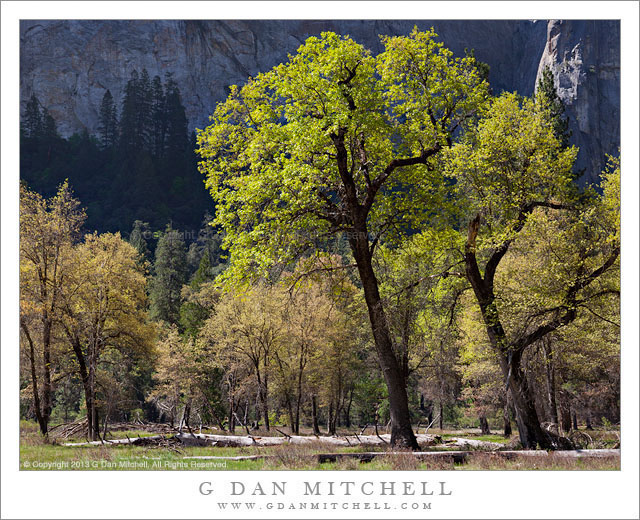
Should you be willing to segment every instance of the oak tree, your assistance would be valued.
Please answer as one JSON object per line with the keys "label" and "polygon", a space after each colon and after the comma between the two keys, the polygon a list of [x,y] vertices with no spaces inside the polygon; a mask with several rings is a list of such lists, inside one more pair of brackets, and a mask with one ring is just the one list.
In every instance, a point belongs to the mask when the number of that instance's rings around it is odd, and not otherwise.
{"label": "oak tree", "polygon": [[394,346],[372,261],[377,243],[387,238],[400,237],[431,220],[446,204],[448,187],[436,160],[487,96],[487,88],[471,57],[457,58],[437,40],[434,31],[422,32],[415,30],[407,37],[383,37],[384,51],[376,56],[349,38],[330,33],[308,39],[288,61],[250,80],[241,88],[233,86],[227,100],[217,106],[210,126],[198,135],[201,169],[207,176],[207,185],[217,205],[216,222],[226,233],[225,246],[229,249],[233,263],[230,273],[263,271],[275,262],[289,261],[300,254],[320,248],[325,238],[345,233],[357,268],[365,299],[375,345],[389,393],[393,445],[418,448],[411,426],[405,379]]}

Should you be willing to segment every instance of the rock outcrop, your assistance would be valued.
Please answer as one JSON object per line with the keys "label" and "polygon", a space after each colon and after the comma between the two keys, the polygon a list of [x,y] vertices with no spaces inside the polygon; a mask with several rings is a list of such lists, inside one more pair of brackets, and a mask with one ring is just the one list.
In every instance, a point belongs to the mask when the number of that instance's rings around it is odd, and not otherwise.
{"label": "rock outcrop", "polygon": [[21,25],[21,100],[22,108],[33,92],[56,119],[61,134],[67,136],[84,129],[95,134],[98,124],[98,109],[107,88],[119,104],[132,70],[146,68],[151,76],[172,73],[181,90],[191,128],[205,126],[216,103],[224,99],[229,85],[243,83],[247,77],[269,69],[284,60],[309,36],[328,30],[349,35],[375,52],[382,50],[378,35],[408,34],[415,24],[421,29],[434,27],[441,39],[458,56],[466,49],[474,49],[476,56],[491,66],[490,80],[494,91],[515,90],[524,95],[532,95],[540,67],[549,63],[560,81],[561,94],[568,105],[576,143],[582,148],[580,163],[589,167],[589,176],[597,175],[603,163],[603,154],[617,151],[619,135],[619,23],[614,21],[494,21],[476,21],[312,20],[176,21],[112,20],[38,21],[22,20]]}
{"label": "rock outcrop", "polygon": [[547,40],[537,73],[539,78],[544,68],[549,66],[555,77],[559,95],[565,104],[572,134],[571,142],[580,148],[576,168],[585,170],[585,181],[593,181],[595,176],[602,170],[605,154],[615,154],[620,143],[620,25],[618,21],[578,21],[550,20],[547,29]]}

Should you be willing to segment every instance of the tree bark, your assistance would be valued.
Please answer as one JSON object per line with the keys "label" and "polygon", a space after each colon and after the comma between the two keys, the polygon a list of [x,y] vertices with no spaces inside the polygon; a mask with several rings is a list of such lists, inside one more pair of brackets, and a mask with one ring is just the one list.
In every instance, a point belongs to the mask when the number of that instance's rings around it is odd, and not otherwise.
{"label": "tree bark", "polygon": [[334,413],[333,408],[333,400],[331,400],[329,404],[327,416],[327,434],[331,435],[335,435],[335,422],[333,418]]}
{"label": "tree bark", "polygon": [[37,421],[42,435],[47,436],[48,426],[44,419],[41,408],[37,379],[37,373],[35,363],[35,348],[29,331],[25,323],[21,319],[20,325],[27,339],[29,346],[29,356],[31,373],[32,387],[34,399],[34,409]]}
{"label": "tree bark", "polygon": [[517,347],[510,345],[500,319],[495,300],[493,284],[493,276],[500,260],[508,250],[508,242],[496,251],[487,263],[484,278],[480,272],[477,262],[475,250],[476,246],[476,239],[480,224],[480,214],[469,223],[467,242],[465,248],[465,266],[466,276],[472,287],[482,315],[490,344],[499,357],[500,366],[516,413],[516,421],[520,436],[520,441],[525,449],[534,449],[538,446],[544,449],[551,449],[555,447],[550,435],[542,429],[535,406],[534,398],[528,386],[526,375],[521,368],[521,361],[524,347]]}
{"label": "tree bark", "polygon": [[491,434],[487,419],[483,414],[479,418],[481,432],[483,435],[487,435]]}
{"label": "tree bark", "polygon": [[504,405],[503,409],[504,435],[505,439],[512,435],[512,429],[510,417],[509,412],[509,397],[507,392],[507,394]]}
{"label": "tree bark", "polygon": [[356,227],[357,232],[349,240],[350,245],[356,262],[362,284],[379,361],[388,390],[391,421],[391,445],[415,450],[419,449],[411,424],[406,385],[406,377],[394,352],[390,331],[379,292],[378,283],[373,268],[366,224],[362,220]]}
{"label": "tree bark", "polygon": [[543,346],[545,357],[545,368],[547,387],[547,403],[550,420],[556,427],[559,423],[557,409],[555,381],[555,371],[553,351],[549,341],[543,341]]}
{"label": "tree bark", "polygon": [[317,399],[315,394],[311,396],[312,410],[312,419],[313,431],[314,435],[319,435],[320,431],[318,421]]}

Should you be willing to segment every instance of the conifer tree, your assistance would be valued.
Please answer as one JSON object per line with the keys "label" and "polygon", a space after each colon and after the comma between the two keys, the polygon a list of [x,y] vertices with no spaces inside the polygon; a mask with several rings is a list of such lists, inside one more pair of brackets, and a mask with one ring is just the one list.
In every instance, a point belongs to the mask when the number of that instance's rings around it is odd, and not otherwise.
{"label": "conifer tree", "polygon": [[164,234],[160,237],[155,251],[154,276],[151,285],[150,299],[151,303],[150,310],[152,318],[176,324],[179,319],[179,311],[181,300],[180,296],[182,287],[187,281],[188,271],[187,273],[186,249],[182,234],[172,228],[169,223]]}
{"label": "conifer tree", "polygon": [[551,70],[548,66],[542,71],[542,76],[538,82],[535,95],[537,100],[541,105],[545,109],[549,110],[553,127],[554,135],[559,141],[563,149],[569,146],[569,139],[572,135],[569,129],[568,119],[565,115],[565,107],[564,103],[557,93],[554,77]]}
{"label": "conifer tree", "polygon": [[107,89],[103,97],[100,108],[99,119],[99,129],[101,141],[105,149],[110,149],[117,143],[118,130],[117,111],[111,92]]}
{"label": "conifer tree", "polygon": [[42,117],[40,109],[40,104],[34,93],[31,97],[28,102],[27,102],[22,126],[25,137],[30,138],[35,138],[40,137],[42,130]]}
{"label": "conifer tree", "polygon": [[160,157],[163,151],[166,125],[165,108],[165,100],[164,89],[160,77],[156,75],[153,79],[151,87],[151,114],[152,136],[151,142],[152,146],[152,152],[155,157]]}
{"label": "conifer tree", "polygon": [[130,234],[129,242],[137,251],[143,261],[149,258],[150,253],[145,236],[149,228],[149,224],[140,220],[136,220],[133,225],[133,228]]}

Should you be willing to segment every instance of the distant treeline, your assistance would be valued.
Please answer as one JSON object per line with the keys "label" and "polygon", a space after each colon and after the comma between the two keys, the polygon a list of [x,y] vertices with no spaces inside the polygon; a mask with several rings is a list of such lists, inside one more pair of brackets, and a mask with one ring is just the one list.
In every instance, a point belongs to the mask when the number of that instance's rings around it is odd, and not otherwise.
{"label": "distant treeline", "polygon": [[163,80],[158,76],[150,78],[146,70],[139,73],[134,70],[126,86],[122,100],[115,100],[109,90],[105,92],[100,107],[98,136],[84,132],[65,139],[58,134],[55,120],[34,94],[29,100],[22,116],[20,158],[20,178],[33,189],[46,196],[53,195],[63,180],[68,179],[87,210],[86,228],[100,232],[121,232],[128,236],[136,219],[148,223],[151,230],[163,230],[169,221],[175,229],[197,230],[207,209],[211,210],[212,204],[197,168],[195,134],[188,133],[188,124],[178,85],[169,73]]}

